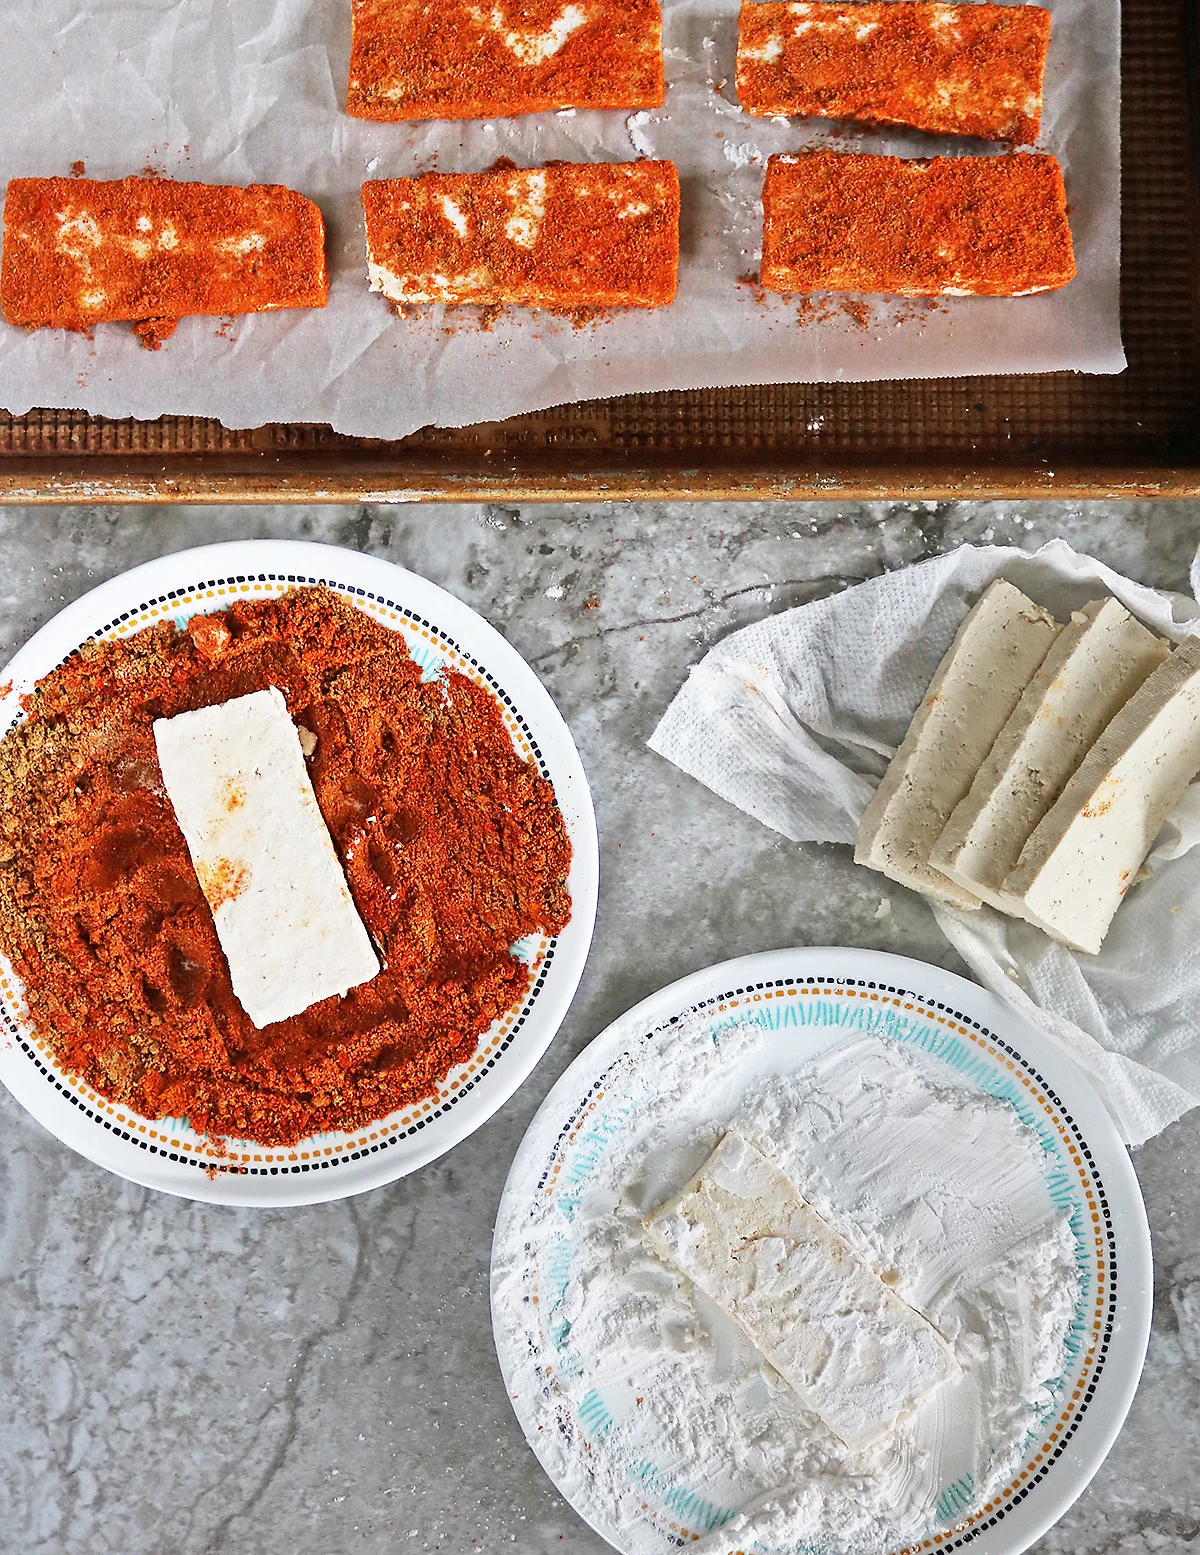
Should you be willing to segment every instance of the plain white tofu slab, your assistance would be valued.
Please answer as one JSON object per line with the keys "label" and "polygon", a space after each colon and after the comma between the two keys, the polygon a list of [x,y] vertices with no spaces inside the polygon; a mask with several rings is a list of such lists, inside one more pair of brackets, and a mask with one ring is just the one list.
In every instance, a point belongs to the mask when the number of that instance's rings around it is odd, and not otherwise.
{"label": "plain white tofu slab", "polygon": [[280,690],[273,688],[155,722],[153,728],[163,779],[214,921],[229,967],[233,991],[257,1028],[278,1022],[373,978],[380,970],[379,960],[351,897],[305,765],[299,735]]}
{"label": "plain white tofu slab", "polygon": [[1161,667],[1152,674],[1107,727],[1023,849],[1016,867],[1004,882],[1004,891],[1019,903],[1024,917],[1072,948],[1094,955],[1099,949],[1116,910],[1137,875],[1168,813],[1200,770],[1200,640],[1188,638]]}
{"label": "plain white tofu slab", "polygon": [[1005,913],[1022,915],[1021,903],[1002,889],[1025,844],[1102,732],[1146,678],[1169,657],[1170,644],[1141,625],[1115,598],[1089,602],[1061,631],[996,741],[964,800],[956,807],[931,854],[931,863],[957,884]]}
{"label": "plain white tofu slab", "polygon": [[789,1180],[769,1158],[738,1134],[729,1131],[684,1191],[644,1222],[657,1254],[680,1270],[736,1324],[824,1424],[851,1448],[864,1449],[883,1439],[924,1404],[941,1384],[960,1373],[952,1352],[938,1331],[860,1259],[845,1239],[803,1201]]}
{"label": "plain white tofu slab", "polygon": [[863,816],[858,833],[855,860],[913,888],[961,908],[978,908],[980,896],[955,883],[930,864],[931,854],[953,810],[967,794],[978,771],[1060,630],[1048,613],[1001,578],[992,584],[967,616],[942,661],[909,728]]}

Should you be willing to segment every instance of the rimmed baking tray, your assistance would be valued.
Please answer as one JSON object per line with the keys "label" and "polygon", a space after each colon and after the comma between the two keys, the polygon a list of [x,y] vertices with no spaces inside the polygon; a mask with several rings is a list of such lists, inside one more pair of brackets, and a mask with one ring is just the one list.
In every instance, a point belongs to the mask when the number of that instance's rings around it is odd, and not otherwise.
{"label": "rimmed baking tray", "polygon": [[1194,0],[1124,0],[1122,74],[1123,331],[1129,367],[1114,377],[1071,373],[678,391],[585,402],[463,429],[428,428],[396,443],[345,437],[322,426],[277,424],[236,432],[203,418],[165,416],[158,421],[110,420],[73,411],[34,411],[18,418],[0,413],[0,502],[503,501],[665,498],[835,498],[1053,496],[1200,497],[1200,77]]}

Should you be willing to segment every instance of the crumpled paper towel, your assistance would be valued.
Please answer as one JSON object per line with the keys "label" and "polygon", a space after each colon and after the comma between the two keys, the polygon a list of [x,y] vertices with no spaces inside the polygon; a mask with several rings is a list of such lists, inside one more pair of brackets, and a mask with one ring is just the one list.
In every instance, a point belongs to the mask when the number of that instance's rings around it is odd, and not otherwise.
{"label": "crumpled paper towel", "polygon": [[[696,666],[650,738],[650,747],[742,809],[792,840],[853,844],[861,815],[960,622],[988,584],[1001,575],[1064,621],[1089,600],[1111,593],[1148,626],[1175,641],[1200,633],[1198,599],[1147,588],[1056,540],[1032,554],[1013,547],[964,547],[762,621],[725,639]],[[1151,875],[1129,892],[1097,957],[1076,954],[1033,927],[984,906],[974,913],[933,906],[940,928],[981,982],[1062,1046],[1096,1083],[1128,1145],[1141,1144],[1200,1102],[1200,803],[1199,781],[1188,790],[1161,832],[1147,863]],[[1200,595],[1200,552],[1192,570],[1192,593]]]}

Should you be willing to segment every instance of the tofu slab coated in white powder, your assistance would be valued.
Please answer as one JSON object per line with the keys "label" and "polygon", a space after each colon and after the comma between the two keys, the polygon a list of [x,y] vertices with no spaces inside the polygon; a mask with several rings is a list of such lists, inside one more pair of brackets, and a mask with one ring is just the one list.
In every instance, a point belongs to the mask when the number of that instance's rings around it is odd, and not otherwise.
{"label": "tofu slab coated in white powder", "polygon": [[911,887],[962,908],[978,908],[981,897],[953,881],[930,863],[931,854],[953,810],[966,796],[977,773],[1060,630],[1054,618],[1001,578],[991,585],[965,619],[933,679],[903,741],[862,817],[854,859]]}
{"label": "tofu slab coated in white powder", "polygon": [[657,1253],[682,1272],[735,1322],[812,1411],[850,1448],[866,1449],[887,1436],[960,1371],[951,1350],[934,1326],[896,1294],[833,1227],[806,1204],[783,1172],[751,1143],[731,1130],[683,1192],[644,1222]]}
{"label": "tofu slab coated in white powder", "polygon": [[279,689],[273,688],[155,722],[153,728],[163,778],[228,963],[233,991],[258,1029],[299,1013],[320,1000],[342,994],[378,975],[380,962],[351,897],[305,765],[299,736]]}
{"label": "tofu slab coated in white powder", "polygon": [[1098,951],[1118,906],[1134,881],[1166,817],[1200,769],[1200,639],[1189,638],[1143,684],[1103,732],[1054,805],[1030,837],[1003,887],[1026,919],[1073,948],[1093,955]]}
{"label": "tofu slab coated in white powder", "polygon": [[1100,734],[1139,687],[1170,655],[1170,644],[1144,627],[1114,598],[1091,602],[1075,614],[1056,639],[980,769],[966,798],[957,806],[931,855],[931,863],[960,885],[1002,911],[1021,916],[1021,904],[1002,889],[1029,836],[1049,810]]}

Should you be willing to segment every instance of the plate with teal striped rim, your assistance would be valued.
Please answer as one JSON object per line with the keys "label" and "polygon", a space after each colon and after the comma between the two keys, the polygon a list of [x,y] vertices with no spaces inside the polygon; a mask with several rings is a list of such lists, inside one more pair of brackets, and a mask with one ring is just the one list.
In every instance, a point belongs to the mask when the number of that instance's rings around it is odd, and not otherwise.
{"label": "plate with teal striped rim", "polygon": [[[597,1471],[629,1401],[599,1378],[581,1394],[583,1359],[572,1351],[566,1298],[575,1253],[571,1225],[614,1142],[636,1126],[647,1084],[657,1094],[672,1082],[654,1052],[686,1030],[711,1047],[717,1033],[742,1020],[763,1028],[768,1036],[742,1074],[736,1052],[713,1090],[711,1105],[719,1125],[756,1078],[798,1069],[852,1035],[879,1035],[919,1050],[922,1063],[1009,1105],[1037,1133],[1050,1201],[1067,1216],[1078,1283],[1063,1369],[1021,1448],[1020,1464],[981,1504],[958,1486],[931,1505],[928,1527],[908,1549],[1018,1555],[1065,1513],[1100,1467],[1128,1412],[1142,1368],[1151,1318],[1152,1280],[1149,1234],[1138,1182],[1114,1124],[1085,1076],[1052,1042],[985,990],[961,977],[907,958],[856,949],[807,948],[748,956],[692,975],[645,1000],[601,1034],[562,1075],[531,1124],[509,1172],[497,1220],[492,1259],[492,1316],[498,1356],[515,1412],[530,1446],[567,1500],[587,1523],[626,1555],[654,1555],[705,1540],[739,1509],[714,1500],[711,1483],[692,1483],[688,1462],[619,1461]],[[746,1555],[811,1555],[808,1545],[747,1544]]]}
{"label": "plate with teal striped rim", "polygon": [[220,544],[173,554],[135,568],[82,596],[40,629],[0,673],[0,737],[21,719],[21,694],[86,642],[129,635],[157,622],[221,610],[237,599],[271,598],[294,588],[322,584],[403,637],[413,658],[432,676],[449,666],[487,689],[496,700],[516,749],[551,781],[573,847],[569,878],[573,914],[563,933],[518,947],[531,972],[526,997],[482,1035],[472,1059],[450,1071],[430,1097],[351,1133],[328,1133],[275,1149],[244,1140],[207,1141],[182,1118],[147,1119],[106,1099],[57,1064],[52,1047],[30,1027],[19,982],[0,956],[0,1079],[27,1110],[64,1143],[117,1174],[152,1188],[211,1202],[273,1207],[334,1200],[382,1185],[431,1162],[479,1127],[523,1082],[551,1042],[573,998],[590,947],[598,888],[598,855],[594,814],[586,775],[569,730],[548,692],[514,648],[476,612],[436,585],[385,560],[315,543],[267,540]]}

